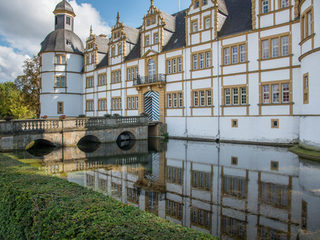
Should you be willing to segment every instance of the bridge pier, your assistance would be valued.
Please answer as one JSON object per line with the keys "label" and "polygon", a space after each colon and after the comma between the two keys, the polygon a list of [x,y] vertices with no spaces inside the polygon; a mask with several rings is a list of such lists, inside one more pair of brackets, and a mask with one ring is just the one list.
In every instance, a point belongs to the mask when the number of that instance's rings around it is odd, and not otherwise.
{"label": "bridge pier", "polygon": [[115,142],[123,132],[130,132],[136,140],[144,140],[148,139],[148,119],[144,117],[137,117],[85,118],[79,118],[60,120],[55,119],[45,120],[23,120],[7,122],[3,121],[0,121],[0,151],[24,150],[25,148],[30,142],[41,139],[46,140],[57,146],[76,146],[81,139],[86,136],[94,136],[102,143]]}

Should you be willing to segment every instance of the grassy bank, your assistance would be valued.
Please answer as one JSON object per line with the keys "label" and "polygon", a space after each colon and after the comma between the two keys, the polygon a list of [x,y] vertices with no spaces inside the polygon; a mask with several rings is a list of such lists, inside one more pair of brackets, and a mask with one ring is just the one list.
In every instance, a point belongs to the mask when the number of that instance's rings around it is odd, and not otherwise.
{"label": "grassy bank", "polygon": [[319,151],[315,151],[303,148],[304,147],[294,146],[289,149],[290,151],[298,155],[299,157],[311,160],[320,162],[320,153]]}
{"label": "grassy bank", "polygon": [[214,237],[169,222],[165,220],[131,206],[126,205],[111,198],[58,178],[45,175],[30,166],[15,160],[11,155],[0,153],[0,239],[211,239]]}

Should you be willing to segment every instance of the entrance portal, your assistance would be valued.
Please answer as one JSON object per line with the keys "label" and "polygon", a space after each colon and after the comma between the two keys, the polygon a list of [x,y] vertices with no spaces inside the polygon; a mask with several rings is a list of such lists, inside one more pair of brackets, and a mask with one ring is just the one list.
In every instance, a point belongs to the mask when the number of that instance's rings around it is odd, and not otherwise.
{"label": "entrance portal", "polygon": [[155,91],[150,91],[145,94],[145,113],[149,114],[148,115],[148,119],[152,121],[159,121],[159,93]]}

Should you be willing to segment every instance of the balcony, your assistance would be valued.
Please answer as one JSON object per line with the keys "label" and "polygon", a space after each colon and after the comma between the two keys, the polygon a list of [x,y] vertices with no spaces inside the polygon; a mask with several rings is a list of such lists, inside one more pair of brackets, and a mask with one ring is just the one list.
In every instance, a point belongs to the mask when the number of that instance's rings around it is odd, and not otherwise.
{"label": "balcony", "polygon": [[144,85],[159,84],[165,84],[166,82],[166,75],[164,74],[156,74],[158,75],[141,76],[139,76],[133,80],[133,85],[135,86]]}

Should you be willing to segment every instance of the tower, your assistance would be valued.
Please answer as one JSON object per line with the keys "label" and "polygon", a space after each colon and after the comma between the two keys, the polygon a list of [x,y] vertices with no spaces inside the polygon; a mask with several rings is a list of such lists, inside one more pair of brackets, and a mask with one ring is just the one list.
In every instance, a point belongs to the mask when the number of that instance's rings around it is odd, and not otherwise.
{"label": "tower", "polygon": [[64,0],[57,4],[54,12],[55,30],[49,34],[41,44],[41,49],[39,54],[41,61],[41,68],[40,72],[41,76],[41,90],[40,94],[41,108],[41,116],[56,117],[61,115],[72,116],[77,116],[83,113],[83,103],[82,99],[83,87],[82,71],[83,67],[83,53],[84,49],[82,41],[74,32],[74,17],[76,16],[70,4],[65,0]]}

